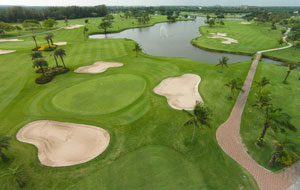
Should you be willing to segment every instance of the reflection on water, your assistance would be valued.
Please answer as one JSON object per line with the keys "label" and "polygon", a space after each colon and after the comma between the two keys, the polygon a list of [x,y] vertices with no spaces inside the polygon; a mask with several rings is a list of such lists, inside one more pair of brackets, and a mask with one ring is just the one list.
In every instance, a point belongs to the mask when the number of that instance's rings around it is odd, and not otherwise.
{"label": "reflection on water", "polygon": [[[208,51],[195,47],[190,43],[192,39],[201,36],[199,30],[199,26],[205,25],[203,17],[199,17],[194,21],[181,21],[169,23],[161,23],[150,27],[129,29],[119,33],[107,34],[107,38],[126,38],[134,40],[142,46],[144,52],[155,56],[178,57],[184,57],[204,62],[217,64],[222,56],[226,56],[230,58],[230,63],[238,62],[247,60],[251,60],[251,57],[242,55],[223,53]],[[105,38],[105,35],[101,34],[91,35],[90,38],[94,39],[98,39]],[[262,59],[266,62],[277,63],[281,63],[268,59]]]}

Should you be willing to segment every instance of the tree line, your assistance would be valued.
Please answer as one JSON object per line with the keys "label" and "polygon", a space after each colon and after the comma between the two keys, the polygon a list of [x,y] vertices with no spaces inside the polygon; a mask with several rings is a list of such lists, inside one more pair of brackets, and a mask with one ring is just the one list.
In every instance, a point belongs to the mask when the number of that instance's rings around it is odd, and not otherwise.
{"label": "tree line", "polygon": [[40,21],[43,20],[50,18],[57,20],[62,20],[66,18],[71,19],[83,18],[90,17],[101,17],[105,16],[108,12],[108,8],[104,5],[97,5],[99,6],[89,7],[80,7],[76,6],[60,7],[53,7],[35,8],[31,8],[21,7],[19,6],[2,9],[0,9],[0,21],[12,23],[10,22],[16,22],[20,23],[24,21],[25,20],[32,19]]}

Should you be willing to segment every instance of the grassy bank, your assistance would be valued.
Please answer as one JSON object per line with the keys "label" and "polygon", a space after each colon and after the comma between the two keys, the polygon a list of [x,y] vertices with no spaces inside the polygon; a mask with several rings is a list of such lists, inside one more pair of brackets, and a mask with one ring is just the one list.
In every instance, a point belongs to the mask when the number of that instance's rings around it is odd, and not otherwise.
{"label": "grassy bank", "polygon": [[[202,35],[202,36],[191,41],[193,45],[207,49],[233,53],[249,54],[253,54],[260,50],[270,49],[275,48],[280,46],[278,42],[279,39],[282,38],[281,29],[274,30],[270,30],[270,26],[266,25],[257,25],[253,23],[251,24],[241,24],[242,20],[224,20],[225,26],[217,25],[212,27],[206,26],[201,26],[199,29]],[[221,39],[209,38],[213,35],[210,33],[226,33],[228,38],[232,38],[239,41],[238,43],[224,44],[221,42],[225,39]]]}

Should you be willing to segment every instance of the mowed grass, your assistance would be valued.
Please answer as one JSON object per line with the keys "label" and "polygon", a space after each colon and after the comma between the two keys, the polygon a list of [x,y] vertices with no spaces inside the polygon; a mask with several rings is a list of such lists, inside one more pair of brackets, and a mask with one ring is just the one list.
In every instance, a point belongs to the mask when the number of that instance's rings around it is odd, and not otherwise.
{"label": "mowed grass", "polygon": [[142,95],[145,89],[146,85],[146,81],[142,78],[138,76],[126,74],[116,74],[108,76],[104,77],[100,77],[97,79],[83,82],[66,89],[59,93],[53,97],[52,102],[56,107],[64,111],[75,112],[79,114],[86,114],[99,115],[111,113],[119,110],[126,107],[132,103]]}
{"label": "mowed grass", "polygon": [[267,57],[274,58],[282,61],[286,63],[296,63],[296,64],[300,62],[300,49],[298,48],[293,47],[291,48],[290,48],[278,51],[264,53]]}
{"label": "mowed grass", "polygon": [[[236,53],[253,54],[260,50],[264,50],[273,48],[280,47],[278,40],[283,37],[279,28],[276,30],[270,30],[270,25],[258,25],[254,23],[248,25],[240,23],[244,20],[224,20],[225,26],[216,25],[212,27],[206,26],[201,26],[199,29],[202,35],[201,37],[192,40],[192,44],[199,47],[208,49],[213,50]],[[238,43],[224,44],[221,42],[225,40],[223,39],[209,38],[212,37],[211,33],[226,33],[228,38],[232,38],[239,41]]]}
{"label": "mowed grass", "polygon": [[[249,173],[224,153],[217,143],[215,135],[217,129],[228,117],[235,101],[228,98],[230,91],[223,83],[233,78],[245,78],[251,63],[247,62],[233,64],[227,69],[222,72],[216,66],[182,58],[173,58],[155,57],[141,53],[137,59],[133,50],[134,46],[134,41],[123,39],[115,39],[83,40],[82,29],[62,30],[54,32],[54,41],[67,41],[68,45],[63,47],[67,53],[65,60],[66,64],[72,71],[58,76],[50,83],[43,85],[37,85],[34,81],[38,74],[34,73],[30,56],[34,43],[30,37],[24,38],[25,42],[5,43],[0,43],[0,49],[10,48],[17,49],[16,53],[0,55],[0,78],[1,82],[0,93],[0,134],[12,136],[11,147],[7,154],[11,161],[5,164],[0,161],[0,189],[18,189],[9,172],[9,168],[20,166],[22,171],[21,175],[27,184],[27,189],[36,190],[95,189],[209,189],[207,190],[242,189],[253,190],[258,188],[256,183]],[[86,163],[69,167],[52,168],[41,165],[37,157],[37,149],[32,145],[18,142],[15,137],[17,131],[30,121],[45,119],[94,125],[104,128],[110,133],[111,139],[108,149],[98,157]],[[90,88],[89,81],[126,74],[141,77],[146,83],[146,88],[141,96],[125,107],[111,113],[92,115],[88,113],[78,113],[82,109],[78,106],[72,107],[72,112],[66,111],[73,97],[69,95],[59,101],[64,109],[60,108],[53,104],[53,98],[66,90],[74,88],[74,95]],[[181,111],[172,109],[167,103],[166,98],[155,94],[152,89],[167,77],[179,76],[185,73],[193,73],[201,76],[202,81],[199,87],[199,91],[205,102],[213,111],[212,127],[201,131],[197,130],[195,143],[191,143],[192,127],[183,127],[183,123],[189,118]],[[125,66],[118,68],[112,68],[101,74],[81,74],[72,72],[78,67],[92,64],[96,61],[108,61],[121,62]],[[103,96],[105,90],[117,92],[119,90],[107,88],[102,91],[96,90],[90,96],[96,97],[94,93],[97,92],[102,101],[111,101],[110,96]],[[51,66],[56,65],[50,51],[43,54]],[[38,44],[45,43],[44,34],[38,37]],[[82,85],[82,89],[75,87],[80,84],[88,84]],[[93,100],[86,103],[93,104]]]}
{"label": "mowed grass", "polygon": [[[281,135],[279,131],[277,135],[273,133],[272,129],[268,129],[265,139],[263,147],[258,147],[255,143],[257,139],[260,135],[263,129],[264,122],[264,118],[262,115],[258,123],[256,123],[259,114],[257,110],[252,106],[255,102],[255,98],[254,94],[257,93],[257,89],[252,88],[242,117],[241,134],[243,141],[247,147],[251,156],[261,165],[269,169],[278,170],[282,168],[282,166],[278,166],[274,168],[269,168],[268,163],[272,156],[273,151],[274,152],[276,144],[273,144],[277,141],[276,138],[282,140],[286,138],[290,138],[295,144],[299,144],[300,128],[300,115],[299,111],[300,103],[300,82],[298,79],[300,76],[300,71],[292,71],[289,78],[287,84],[283,84],[283,80],[286,74],[287,67],[279,66],[261,62],[259,64],[257,72],[255,76],[255,81],[259,81],[262,77],[266,77],[270,79],[271,84],[265,87],[265,88],[271,92],[272,100],[273,98],[272,104],[277,108],[282,108],[282,111],[289,114],[292,118],[291,122],[295,125],[297,129],[298,129],[296,133],[287,130],[288,134],[287,136]],[[297,153],[300,154],[300,146]]]}

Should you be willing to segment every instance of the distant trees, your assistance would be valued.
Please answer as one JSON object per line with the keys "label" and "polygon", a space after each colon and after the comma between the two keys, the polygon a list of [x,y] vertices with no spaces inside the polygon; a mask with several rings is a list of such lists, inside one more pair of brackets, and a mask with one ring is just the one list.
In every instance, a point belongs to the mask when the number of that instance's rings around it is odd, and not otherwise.
{"label": "distant trees", "polygon": [[32,19],[26,19],[28,20],[24,20],[22,24],[23,28],[27,29],[32,30],[32,31],[38,29],[36,28],[41,28],[40,22],[36,20]]}
{"label": "distant trees", "polygon": [[7,32],[10,32],[15,30],[17,28],[15,27],[14,26],[4,22],[0,22],[0,34],[4,35],[6,31]]}
{"label": "distant trees", "polygon": [[193,126],[193,131],[192,142],[194,141],[197,127],[201,129],[205,126],[210,128],[210,124],[212,113],[210,109],[202,103],[200,102],[196,102],[195,109],[194,107],[193,113],[188,112],[190,111],[182,110],[189,116],[189,120],[184,123],[184,126]]}
{"label": "distant trees", "polygon": [[225,85],[230,88],[230,99],[232,99],[234,95],[234,92],[237,90],[243,91],[242,87],[243,85],[242,80],[239,78],[235,78],[237,79],[233,79],[226,83]]}
{"label": "distant trees", "polygon": [[107,6],[103,5],[98,5],[100,6],[88,7],[69,6],[67,7],[46,7],[41,9],[33,8],[29,8],[17,6],[1,10],[0,13],[1,20],[5,22],[19,22],[19,21],[23,22],[23,21],[28,19],[32,19],[40,21],[45,20],[49,18],[51,18],[55,20],[64,20],[65,18],[74,19],[78,18],[95,17],[101,17],[105,16],[108,12]]}

